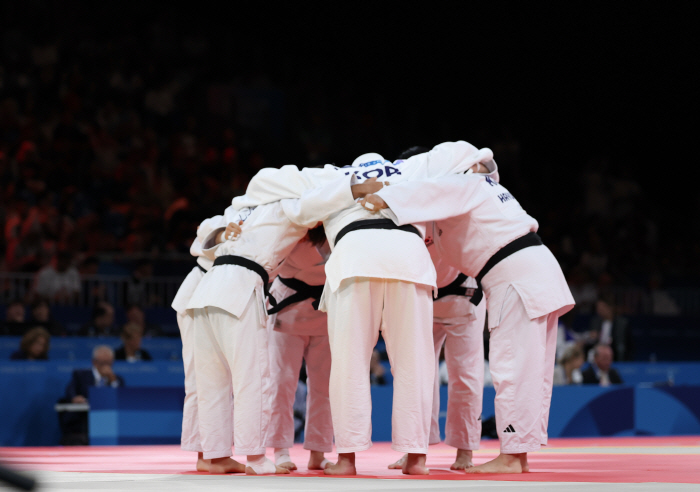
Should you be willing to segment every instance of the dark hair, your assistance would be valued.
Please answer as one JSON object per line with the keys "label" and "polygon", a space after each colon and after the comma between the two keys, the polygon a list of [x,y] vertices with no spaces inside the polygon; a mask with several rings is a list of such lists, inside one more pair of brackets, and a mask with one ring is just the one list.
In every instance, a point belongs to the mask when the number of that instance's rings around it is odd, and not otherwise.
{"label": "dark hair", "polygon": [[315,246],[321,246],[325,242],[326,238],[325,230],[322,224],[310,230],[307,233],[307,237],[311,244]]}
{"label": "dark hair", "polygon": [[428,148],[420,146],[413,146],[403,151],[397,156],[395,160],[406,159],[416,155],[428,152],[429,150]]}

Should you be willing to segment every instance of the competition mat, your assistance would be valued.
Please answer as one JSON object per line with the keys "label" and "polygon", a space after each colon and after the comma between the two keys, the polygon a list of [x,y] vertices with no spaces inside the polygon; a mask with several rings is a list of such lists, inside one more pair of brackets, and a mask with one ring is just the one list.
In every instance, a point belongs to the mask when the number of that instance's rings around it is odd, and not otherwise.
{"label": "competition mat", "polygon": [[[538,489],[565,490],[700,490],[700,436],[675,436],[671,437],[628,437],[606,438],[551,439],[549,446],[529,455],[530,473],[514,475],[469,475],[449,468],[454,459],[455,450],[443,444],[431,446],[427,461],[431,475],[417,477],[402,475],[400,471],[386,468],[402,454],[392,450],[389,443],[377,443],[368,451],[357,453],[357,477],[326,477],[322,472],[306,470],[307,452],[298,444],[289,452],[299,469],[290,475],[266,477],[247,477],[243,475],[211,475],[194,471],[195,454],[181,451],[177,446],[111,446],[75,447],[0,448],[0,464],[32,476],[39,481],[42,490],[104,490],[133,492],[143,490],[299,490],[438,490],[485,487],[491,490],[511,490],[513,486],[525,487],[539,485]],[[498,441],[484,440],[480,449],[474,453],[475,465],[489,460],[498,455]],[[327,457],[333,461],[336,455],[328,452]],[[0,490],[10,490],[7,486],[0,483]],[[241,462],[245,458],[234,456]]]}

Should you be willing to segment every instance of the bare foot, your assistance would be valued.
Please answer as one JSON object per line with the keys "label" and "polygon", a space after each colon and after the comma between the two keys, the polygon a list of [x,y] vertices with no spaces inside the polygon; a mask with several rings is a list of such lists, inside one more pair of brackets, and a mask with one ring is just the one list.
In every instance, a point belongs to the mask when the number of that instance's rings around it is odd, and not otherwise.
{"label": "bare foot", "polygon": [[239,473],[244,473],[246,470],[246,466],[229,457],[219,458],[211,459],[208,469],[209,473],[212,474]]}
{"label": "bare foot", "polygon": [[292,462],[291,461],[288,461],[281,463],[279,465],[275,465],[281,468],[284,468],[290,471],[292,471],[297,470],[297,466]]}
{"label": "bare foot", "polygon": [[308,470],[321,470],[325,469],[325,467],[330,465],[331,463],[326,460],[323,452],[317,451],[311,451],[309,460],[308,465]]}
{"label": "bare foot", "polygon": [[393,463],[389,465],[388,464],[388,469],[402,469],[405,463],[406,463],[407,455],[408,454],[404,454],[400,459]]}
{"label": "bare foot", "polygon": [[275,469],[274,472],[264,473],[257,473],[252,467],[248,466],[245,467],[245,471],[246,475],[256,475],[279,474],[289,474],[290,470],[283,468],[280,466],[274,465]]}
{"label": "bare foot", "polygon": [[245,471],[246,475],[261,475],[284,474],[289,474],[290,470],[277,465],[272,461],[263,455],[248,455],[248,463],[245,467]]}
{"label": "bare foot", "polygon": [[480,465],[469,468],[464,471],[467,473],[524,473],[529,472],[529,467],[527,459],[527,453],[513,454],[505,454],[501,453],[499,456],[492,460]]}
{"label": "bare foot", "polygon": [[403,474],[414,475],[425,475],[429,474],[429,469],[425,466],[426,458],[426,454],[421,454],[409,453],[405,462],[402,468]]}
{"label": "bare foot", "polygon": [[209,471],[209,466],[211,462],[211,460],[207,460],[203,459],[203,453],[199,451],[196,466],[196,470],[199,472],[205,472]]}
{"label": "bare foot", "polygon": [[275,464],[280,467],[285,468],[291,471],[297,470],[296,464],[292,462],[290,457],[288,448],[275,448]]}
{"label": "bare foot", "polygon": [[458,449],[455,462],[449,467],[453,470],[463,470],[474,466],[472,460],[472,454],[473,454],[471,450]]}
{"label": "bare foot", "polygon": [[323,472],[327,475],[357,475],[355,464],[355,453],[339,453],[337,463],[327,465]]}

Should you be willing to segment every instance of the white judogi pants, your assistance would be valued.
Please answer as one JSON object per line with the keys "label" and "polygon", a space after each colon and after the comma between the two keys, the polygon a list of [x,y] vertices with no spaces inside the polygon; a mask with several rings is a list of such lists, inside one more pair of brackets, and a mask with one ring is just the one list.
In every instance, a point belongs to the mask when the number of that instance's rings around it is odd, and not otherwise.
{"label": "white judogi pants", "polygon": [[200,440],[199,431],[198,404],[195,369],[194,368],[194,320],[192,316],[188,314],[177,313],[177,320],[180,331],[182,342],[182,355],[185,379],[185,398],[183,406],[183,416],[181,438],[181,449],[186,451],[199,452],[203,451]]}
{"label": "white judogi pants", "polygon": [[[183,406],[183,417],[181,437],[181,447],[184,451],[203,452],[199,431],[198,399],[197,392],[194,356],[195,333],[194,326],[194,319],[192,315],[177,313],[177,320],[180,331],[182,342],[182,353],[185,381],[185,398]],[[233,419],[233,401],[231,396],[230,404],[231,414],[231,419]]]}
{"label": "white judogi pants", "polygon": [[440,351],[444,342],[445,348],[445,357],[449,378],[447,412],[445,430],[445,443],[458,449],[473,450],[479,449],[481,434],[481,420],[484,379],[484,363],[483,334],[487,302],[483,301],[475,307],[476,318],[470,321],[467,317],[450,319],[434,318],[433,332],[436,366],[430,444],[440,443],[439,419],[440,403],[440,384],[438,371]]}
{"label": "white judogi pants", "polygon": [[[308,392],[307,397],[304,449],[315,451],[331,452],[333,442],[333,429],[329,396],[329,380],[331,368],[331,356],[328,335],[314,336],[297,335],[285,330],[270,329],[269,341],[271,384],[270,396],[271,418],[267,434],[267,446],[277,448],[291,448],[294,443],[294,429],[293,406],[302,360],[306,362]],[[316,316],[306,316],[306,323],[320,324],[326,333],[327,316],[315,310]],[[312,312],[311,300],[303,301]],[[306,325],[305,331],[319,332]],[[277,316],[278,322],[283,322],[283,316]]]}
{"label": "white judogi pants", "polygon": [[[265,454],[265,432],[270,418],[269,397],[269,370],[268,335],[266,327],[263,323],[262,305],[254,291],[240,319],[221,309],[212,306],[201,309],[194,309],[195,349],[195,367],[201,439],[204,459],[227,457],[232,455],[231,449],[234,434],[236,454],[247,455]],[[232,391],[235,403],[235,409],[232,433],[230,397]]]}
{"label": "white judogi pants", "polygon": [[427,453],[429,438],[435,367],[432,333],[432,290],[430,286],[390,279],[358,277],[344,280],[338,290],[327,296],[329,338],[331,347],[332,361],[330,380],[330,398],[337,453],[347,453],[365,450],[372,446],[371,399],[369,372],[371,355],[378,338],[380,327],[385,341],[394,379],[392,421],[392,449],[405,453]]}
{"label": "white judogi pants", "polygon": [[512,454],[534,451],[547,443],[547,429],[551,399],[557,335],[558,316],[554,313],[531,320],[517,291],[511,285],[505,293],[499,324],[491,329],[489,358],[490,368],[496,393],[495,402],[496,425],[500,441],[501,453]]}

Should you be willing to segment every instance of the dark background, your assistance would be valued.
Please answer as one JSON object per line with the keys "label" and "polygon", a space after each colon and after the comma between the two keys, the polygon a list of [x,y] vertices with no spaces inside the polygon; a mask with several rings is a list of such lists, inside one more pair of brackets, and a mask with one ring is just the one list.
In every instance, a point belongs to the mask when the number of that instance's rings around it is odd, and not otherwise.
{"label": "dark background", "polygon": [[[542,233],[568,273],[596,234],[609,254],[608,269],[616,284],[645,283],[650,272],[663,273],[666,282],[697,285],[700,200],[688,174],[694,169],[698,82],[694,72],[698,57],[696,27],[691,12],[682,5],[592,4],[530,5],[453,3],[436,9],[423,2],[404,2],[394,8],[378,6],[297,5],[253,8],[240,2],[222,6],[201,2],[179,6],[151,3],[45,1],[4,2],[0,15],[3,38],[3,98],[14,97],[25,116],[31,113],[38,121],[66,112],[65,86],[74,87],[80,103],[73,116],[94,127],[94,114],[108,102],[138,112],[160,149],[154,172],[171,176],[176,193],[189,199],[185,217],[168,224],[133,226],[158,230],[167,240],[145,238],[144,251],[186,251],[193,224],[221,210],[259,167],[286,164],[348,163],[361,152],[376,151],[390,159],[406,147],[460,139],[494,149],[503,182],[541,223]],[[212,87],[267,93],[275,108],[267,122],[252,128],[239,122],[246,96],[218,99]],[[55,186],[73,182],[94,197],[112,193],[113,184],[95,189],[96,175],[83,172],[95,157],[87,153],[66,162]],[[591,213],[584,206],[592,182],[599,183],[603,193],[613,193],[617,182],[632,183],[636,190],[618,211]],[[174,80],[181,82],[169,117],[154,117],[143,106],[144,93]],[[220,151],[227,145],[221,131],[232,128],[238,158],[229,170],[221,171],[207,158],[206,147]],[[32,46],[57,45],[59,56],[52,78],[30,63]],[[179,166],[173,139],[185,132],[195,135],[202,154]],[[84,239],[71,249],[99,253],[92,245],[103,244],[103,250],[120,250],[134,221],[128,218],[126,231],[117,229],[115,241]],[[104,82],[115,69],[126,77],[137,73],[143,82],[138,90],[116,92]],[[35,78],[31,92],[12,84],[12,76],[23,72]],[[22,141],[4,132],[4,154],[11,157]],[[104,220],[103,210],[130,196],[126,190],[107,204],[91,205]],[[576,244],[574,253],[560,252],[558,244],[565,236]],[[214,180],[232,184],[212,192]],[[27,109],[27,92],[33,93],[32,110]],[[139,160],[128,158],[130,168],[139,168]],[[224,99],[226,110],[213,109]],[[603,181],[589,180],[592,173]]]}

